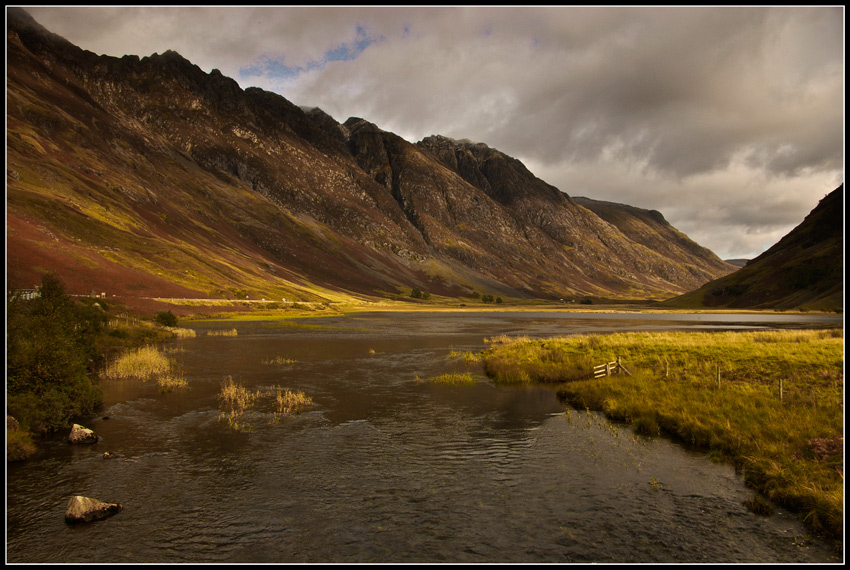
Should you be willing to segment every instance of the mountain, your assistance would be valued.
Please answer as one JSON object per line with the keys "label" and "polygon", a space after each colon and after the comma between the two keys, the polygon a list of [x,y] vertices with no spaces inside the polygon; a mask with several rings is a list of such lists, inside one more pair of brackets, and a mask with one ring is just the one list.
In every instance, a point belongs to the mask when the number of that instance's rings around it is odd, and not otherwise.
{"label": "mountain", "polygon": [[[648,210],[622,204],[596,200],[584,197],[575,197],[573,201],[598,215],[602,219],[616,227],[634,242],[646,247],[650,251],[669,259],[676,259],[680,261],[680,267],[686,268],[694,277],[693,282],[711,280],[713,275],[726,274],[735,269],[731,264],[718,258],[709,250],[693,241],[670,224],[658,210]],[[656,271],[665,271],[660,266]],[[685,279],[684,275],[679,278]]]}
{"label": "mountain", "polygon": [[732,270],[707,249],[682,245],[686,239],[658,216],[647,222],[655,239],[644,239],[630,225],[607,220],[532,174],[521,162],[483,144],[432,136],[414,144],[359,117],[340,123],[319,109],[300,108],[278,95],[256,88],[243,89],[216,69],[208,74],[172,50],[142,58],[97,56],[44,29],[21,8],[7,9],[7,279],[9,288],[31,288],[46,270],[57,272],[72,293],[105,292],[130,304],[144,297],[281,299],[319,301],[401,296],[407,298],[412,287],[455,298],[478,292],[515,298],[553,299],[586,297],[662,299],[691,290]]}
{"label": "mountain", "polygon": [[844,188],[843,184],[822,199],[800,224],[769,249],[737,271],[713,281],[694,291],[672,299],[662,304],[678,307],[744,308],[785,310],[792,309],[843,311],[843,282]]}

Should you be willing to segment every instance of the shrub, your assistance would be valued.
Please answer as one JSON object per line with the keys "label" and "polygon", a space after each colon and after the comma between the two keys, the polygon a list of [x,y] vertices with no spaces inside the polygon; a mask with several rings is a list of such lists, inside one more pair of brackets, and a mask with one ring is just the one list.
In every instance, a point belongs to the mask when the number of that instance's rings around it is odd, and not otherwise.
{"label": "shrub", "polygon": [[178,323],[177,317],[170,311],[160,312],[156,315],[156,322],[162,326],[171,327],[176,327]]}
{"label": "shrub", "polygon": [[35,453],[36,449],[29,433],[19,430],[7,430],[7,461],[17,461],[25,459],[29,457]]}
{"label": "shrub", "polygon": [[45,274],[42,280],[41,296],[31,300],[14,299],[8,303],[7,323],[7,411],[18,419],[23,428],[40,431],[50,431],[66,427],[73,416],[92,412],[99,406],[102,400],[99,390],[93,386],[88,375],[94,372],[100,357],[96,342],[108,319],[104,311],[99,307],[74,302],[65,292],[63,283],[54,274]]}

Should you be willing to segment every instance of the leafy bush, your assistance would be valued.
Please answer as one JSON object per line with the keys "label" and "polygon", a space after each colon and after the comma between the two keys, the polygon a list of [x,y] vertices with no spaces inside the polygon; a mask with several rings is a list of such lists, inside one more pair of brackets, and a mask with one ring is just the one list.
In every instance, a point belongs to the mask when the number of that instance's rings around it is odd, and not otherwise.
{"label": "leafy bush", "polygon": [[106,327],[107,317],[101,307],[76,303],[65,293],[63,284],[54,274],[46,274],[42,281],[40,297],[30,300],[14,299],[8,303],[7,337],[7,412],[18,420],[24,429],[48,431],[66,427],[72,417],[92,412],[102,402],[101,393],[91,383],[88,374],[94,372],[99,357],[96,340]]}
{"label": "leafy bush", "polygon": [[176,327],[178,323],[177,317],[170,311],[160,312],[156,315],[156,322],[162,326],[171,327]]}

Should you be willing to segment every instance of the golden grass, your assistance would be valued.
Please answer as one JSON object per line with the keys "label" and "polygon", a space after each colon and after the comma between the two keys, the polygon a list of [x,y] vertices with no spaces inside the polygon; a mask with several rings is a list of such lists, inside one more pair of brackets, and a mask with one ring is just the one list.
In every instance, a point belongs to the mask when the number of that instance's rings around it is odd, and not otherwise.
{"label": "golden grass", "polygon": [[[811,529],[837,538],[843,534],[843,330],[790,330],[693,333],[628,333],[578,336],[534,341],[504,339],[484,353],[485,371],[498,382],[560,382],[559,395],[575,406],[603,411],[608,417],[630,422],[637,432],[649,434],[667,433],[732,461],[743,470],[746,482],[775,502],[802,514]],[[620,358],[631,374],[592,379],[593,366]]]}
{"label": "golden grass", "polygon": [[274,390],[276,406],[276,410],[273,421],[277,420],[283,415],[299,413],[304,409],[313,405],[313,400],[302,391],[292,391],[288,389],[284,389],[275,385]]}
{"label": "golden grass", "polygon": [[111,379],[124,379],[135,378],[145,380],[161,375],[168,374],[171,368],[171,363],[168,357],[154,346],[150,345],[129,351],[120,356],[114,361],[108,364],[104,372],[104,376]]}
{"label": "golden grass", "polygon": [[431,378],[429,381],[437,383],[455,385],[472,384],[476,383],[475,377],[469,373],[464,373],[452,372]]}
{"label": "golden grass", "polygon": [[255,402],[260,396],[260,391],[253,392],[247,389],[240,383],[233,380],[232,376],[228,376],[222,383],[221,391],[219,395],[220,404],[222,411],[218,419],[226,419],[230,427],[237,431],[242,431],[250,429],[249,424],[243,419],[246,411],[252,408]]}
{"label": "golden grass", "polygon": [[185,387],[189,384],[183,373],[172,359],[168,357],[167,353],[182,350],[177,348],[168,348],[161,350],[152,345],[148,345],[140,348],[128,351],[107,365],[102,374],[105,378],[122,380],[127,379],[139,379],[145,381],[154,380],[162,392],[166,392]]}
{"label": "golden grass", "polygon": [[281,356],[277,356],[270,359],[263,360],[263,364],[272,365],[292,365],[298,362],[297,360],[283,357]]}
{"label": "golden grass", "polygon": [[481,362],[481,354],[476,354],[470,351],[457,351],[453,349],[449,352],[449,357],[451,358],[463,360],[466,364],[475,364]]}
{"label": "golden grass", "polygon": [[177,327],[166,327],[166,329],[173,333],[176,337],[181,338],[187,338],[196,337],[196,331],[192,329]]}
{"label": "golden grass", "polygon": [[229,376],[223,381],[219,398],[221,413],[219,417],[220,420],[226,419],[230,427],[237,431],[250,431],[251,427],[246,417],[246,412],[252,410],[260,402],[271,398],[273,402],[272,407],[272,417],[269,423],[275,423],[285,416],[296,414],[313,405],[313,400],[302,391],[295,391],[274,386],[270,392],[256,391],[249,390]]}
{"label": "golden grass", "polygon": [[238,332],[236,328],[222,331],[209,331],[206,336],[237,336]]}

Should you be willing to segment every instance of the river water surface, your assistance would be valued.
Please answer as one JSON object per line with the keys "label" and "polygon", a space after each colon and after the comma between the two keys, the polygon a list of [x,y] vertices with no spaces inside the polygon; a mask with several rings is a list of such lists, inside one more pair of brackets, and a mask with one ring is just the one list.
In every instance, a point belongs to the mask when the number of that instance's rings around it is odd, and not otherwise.
{"label": "river water surface", "polygon": [[[198,336],[167,343],[188,379],[188,387],[168,394],[138,380],[104,383],[105,410],[81,422],[101,436],[94,446],[69,446],[66,432],[49,440],[33,459],[7,466],[7,561],[53,563],[409,562],[514,563],[625,562],[840,562],[840,556],[821,541],[809,537],[797,518],[781,509],[768,519],[750,513],[741,503],[754,495],[730,466],[713,463],[704,455],[663,438],[635,437],[630,428],[560,403],[551,387],[505,387],[488,382],[479,366],[448,357],[451,350],[477,352],[487,347],[483,339],[503,334],[536,337],[625,330],[708,330],[842,327],[841,316],[581,313],[551,312],[531,313],[372,313],[291,321],[189,323]],[[306,412],[275,422],[268,403],[245,415],[251,429],[236,432],[220,419],[218,393],[226,376],[268,394],[274,385],[306,392],[316,404]],[[70,497],[78,494],[124,505],[123,512],[101,522],[67,525],[62,517]],[[479,380],[473,385],[449,386],[428,380],[449,371],[471,371]],[[236,327],[237,336],[212,336],[208,332]],[[272,363],[278,357],[295,363]]]}

